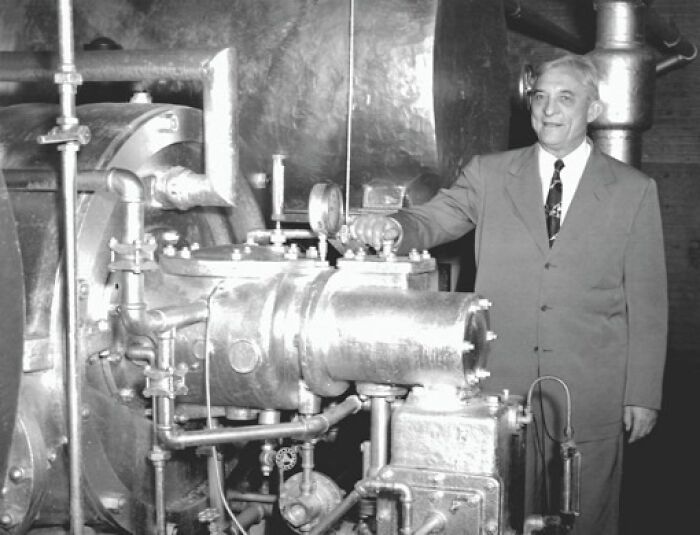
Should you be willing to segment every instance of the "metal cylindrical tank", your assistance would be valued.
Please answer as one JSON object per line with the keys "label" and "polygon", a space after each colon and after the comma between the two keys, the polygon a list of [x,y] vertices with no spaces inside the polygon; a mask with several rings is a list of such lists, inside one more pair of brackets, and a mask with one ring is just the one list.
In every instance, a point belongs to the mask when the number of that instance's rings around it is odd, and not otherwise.
{"label": "metal cylindrical tank", "polygon": [[202,366],[192,366],[196,345],[208,347],[211,370],[210,394],[213,405],[293,410],[299,406],[299,380],[303,380],[314,395],[333,398],[345,392],[353,382],[408,386],[441,384],[456,387],[472,386],[486,366],[489,339],[488,302],[473,294],[435,291],[404,284],[396,273],[404,271],[404,280],[435,262],[392,259],[358,261],[358,269],[343,265],[334,270],[325,262],[309,258],[292,259],[263,247],[249,246],[233,256],[231,246],[196,250],[189,258],[175,257],[161,258],[161,267],[167,275],[157,290],[191,300],[207,295],[209,319],[205,333],[201,325],[194,325],[179,332],[179,362],[188,362],[188,402],[204,403]]}
{"label": "metal cylindrical tank", "polygon": [[[240,155],[243,174],[270,173],[273,154],[286,153],[286,210],[305,209],[312,185],[325,179],[345,184],[350,17],[349,2],[289,0],[225,0],[189,1],[151,0],[137,5],[128,0],[96,0],[76,3],[76,44],[87,43],[95,38],[95,29],[119,42],[125,54],[138,50],[182,50],[233,46],[239,55]],[[452,183],[459,165],[475,154],[506,148],[509,110],[506,26],[502,3],[489,0],[465,0],[461,2],[396,0],[381,1],[359,0],[355,1],[351,165],[351,207],[360,206],[363,185],[376,178],[405,184],[423,177],[435,188]],[[1,26],[16,18],[25,19],[22,32],[13,27],[0,32],[3,50],[54,50],[55,28],[51,5],[34,10],[22,0],[7,1]],[[200,83],[149,80],[146,84],[156,101],[200,104]],[[51,66],[46,66],[46,85],[24,84],[20,92],[5,94],[0,102],[55,98]],[[78,99],[109,98],[104,84],[86,84],[78,90]],[[422,202],[430,195],[420,190],[413,202]],[[121,85],[113,98],[128,99]],[[75,55],[78,72],[82,50]],[[106,61],[105,71],[115,67]]]}

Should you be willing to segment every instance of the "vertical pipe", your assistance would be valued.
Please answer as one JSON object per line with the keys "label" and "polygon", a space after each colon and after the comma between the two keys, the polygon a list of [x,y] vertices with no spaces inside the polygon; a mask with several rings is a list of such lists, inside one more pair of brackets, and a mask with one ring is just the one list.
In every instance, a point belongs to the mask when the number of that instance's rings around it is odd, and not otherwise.
{"label": "vertical pipe", "polygon": [[151,458],[154,468],[155,503],[156,515],[156,535],[166,535],[166,516],[164,472],[165,460],[161,457],[165,453],[157,446],[154,447],[151,453]]}
{"label": "vertical pipe", "polygon": [[[77,141],[69,141],[59,146],[61,152],[63,184],[62,193],[62,205],[64,220],[64,260],[66,335],[66,379],[68,414],[70,530],[73,535],[82,535],[84,517],[81,482],[82,478],[81,462],[82,464],[81,372],[78,366],[77,345],[77,253],[75,219],[77,190],[76,186],[77,168],[77,152],[80,146]],[[71,0],[58,0],[57,12],[58,12],[60,63],[59,71],[56,75],[56,81],[59,86],[61,115],[56,122],[65,133],[77,126],[75,99],[75,86],[78,80],[75,70],[73,50],[72,4]]]}
{"label": "vertical pipe", "polygon": [[236,52],[231,47],[218,52],[203,68],[203,109],[205,146],[204,144],[205,171],[214,191],[229,204],[233,205],[235,200],[235,190],[234,183],[237,177],[239,162],[238,137],[238,123],[236,111],[238,90],[236,68]]}
{"label": "vertical pipe", "polygon": [[210,507],[216,510],[218,514],[218,521],[223,528],[225,521],[226,513],[222,496],[223,480],[224,480],[223,461],[215,446],[209,447],[209,456],[207,460],[208,483]]}
{"label": "vertical pipe", "polygon": [[347,122],[346,141],[346,158],[345,181],[345,224],[348,224],[348,216],[350,209],[350,172],[351,154],[353,105],[354,95],[354,18],[354,0],[349,0],[349,26],[348,30],[349,38],[348,80]]}
{"label": "vertical pipe", "polygon": [[602,151],[620,160],[637,167],[641,165],[642,132],[651,126],[652,118],[656,63],[653,54],[645,42],[645,27],[646,7],[643,2],[632,0],[596,0],[595,5],[597,13],[597,28],[596,47],[589,55],[598,68],[600,76],[600,97],[604,104],[604,111],[591,126],[591,136]]}
{"label": "vertical pipe", "polygon": [[[169,457],[169,452],[163,450],[158,443],[158,429],[170,429],[172,425],[174,409],[174,401],[170,396],[161,394],[154,394],[153,401],[153,443],[150,458],[154,467],[155,506],[156,524],[156,535],[167,535],[167,524],[164,471],[166,462]],[[174,328],[158,334],[158,343],[156,357],[156,369],[162,371],[171,369],[174,360],[175,340]]]}
{"label": "vertical pipe", "polygon": [[302,477],[300,485],[301,495],[304,496],[310,496],[313,490],[314,485],[313,482],[314,456],[314,447],[312,441],[304,441],[301,448],[302,470]]}
{"label": "vertical pipe", "polygon": [[[72,23],[73,12],[71,0],[58,0],[58,23],[60,64],[59,69],[62,74],[75,74],[73,26]],[[76,121],[75,90],[75,85],[69,82],[67,83],[60,83],[60,105],[63,120]],[[64,126],[70,126],[70,124],[64,124]]]}
{"label": "vertical pipe", "polygon": [[375,477],[380,469],[387,464],[388,439],[389,421],[390,416],[389,405],[386,398],[382,397],[373,397],[371,400],[371,417],[370,440],[370,463],[368,477]]}

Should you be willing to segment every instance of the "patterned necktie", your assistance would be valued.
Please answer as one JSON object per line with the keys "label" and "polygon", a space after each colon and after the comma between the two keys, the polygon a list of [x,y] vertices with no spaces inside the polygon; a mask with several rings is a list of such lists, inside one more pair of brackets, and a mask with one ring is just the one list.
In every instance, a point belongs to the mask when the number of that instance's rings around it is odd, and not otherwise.
{"label": "patterned necktie", "polygon": [[549,239],[549,246],[552,247],[559,231],[561,222],[561,212],[562,184],[560,176],[560,170],[564,167],[564,163],[561,159],[557,159],[554,164],[554,171],[550,185],[545,205],[545,212],[547,228]]}

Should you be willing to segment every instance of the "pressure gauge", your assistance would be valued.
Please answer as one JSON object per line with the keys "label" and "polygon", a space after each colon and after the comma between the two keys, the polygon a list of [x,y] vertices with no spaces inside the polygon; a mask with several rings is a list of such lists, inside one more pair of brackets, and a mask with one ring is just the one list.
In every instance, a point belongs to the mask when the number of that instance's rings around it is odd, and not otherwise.
{"label": "pressure gauge", "polygon": [[309,206],[308,210],[309,222],[312,230],[318,234],[323,234],[327,236],[332,236],[338,233],[343,223],[343,218],[344,212],[342,192],[338,184],[325,182],[316,184],[312,187],[309,198]]}

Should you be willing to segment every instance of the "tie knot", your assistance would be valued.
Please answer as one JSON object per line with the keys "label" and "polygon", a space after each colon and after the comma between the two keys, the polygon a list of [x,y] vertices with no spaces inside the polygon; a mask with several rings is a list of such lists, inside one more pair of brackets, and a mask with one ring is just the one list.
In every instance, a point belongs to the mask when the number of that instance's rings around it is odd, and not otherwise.
{"label": "tie knot", "polygon": [[554,162],[554,167],[556,172],[560,172],[564,167],[565,165],[563,161],[564,160],[558,159]]}

